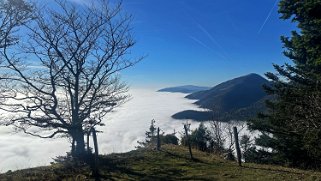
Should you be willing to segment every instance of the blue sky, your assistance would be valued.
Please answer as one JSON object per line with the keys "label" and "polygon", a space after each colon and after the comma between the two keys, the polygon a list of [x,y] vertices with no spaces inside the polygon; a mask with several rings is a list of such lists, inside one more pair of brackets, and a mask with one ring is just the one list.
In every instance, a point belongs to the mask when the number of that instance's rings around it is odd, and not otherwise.
{"label": "blue sky", "polygon": [[[134,37],[138,44],[132,49],[133,57],[147,55],[145,59],[133,67],[124,71],[122,75],[124,80],[132,87],[152,87],[157,88],[169,86],[193,84],[193,85],[212,86],[226,80],[251,73],[263,74],[268,71],[274,71],[271,63],[282,64],[288,61],[282,54],[282,44],[280,40],[281,35],[288,35],[296,28],[293,23],[279,19],[277,0],[156,0],[123,0],[123,8],[125,12],[133,15],[134,19],[132,24]],[[84,0],[70,0],[76,2],[87,2]]]}
{"label": "blue sky", "polygon": [[164,86],[190,84],[212,86],[222,81],[235,77],[251,73],[257,73],[262,75],[268,71],[273,71],[272,63],[282,64],[287,61],[282,52],[282,45],[280,39],[280,35],[289,35],[290,31],[296,27],[288,21],[280,20],[275,0],[246,0],[242,1],[236,0],[137,0],[124,0],[124,10],[134,16],[133,28],[135,37],[137,41],[136,47],[133,49],[134,55],[148,55],[145,59],[134,67],[124,73],[124,78],[131,86]]}

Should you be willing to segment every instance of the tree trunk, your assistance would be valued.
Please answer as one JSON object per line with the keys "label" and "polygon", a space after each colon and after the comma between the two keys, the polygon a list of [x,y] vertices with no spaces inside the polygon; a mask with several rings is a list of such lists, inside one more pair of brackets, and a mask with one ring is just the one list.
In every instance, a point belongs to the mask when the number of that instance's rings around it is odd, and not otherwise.
{"label": "tree trunk", "polygon": [[90,132],[88,132],[86,136],[87,136],[87,143],[86,141],[87,147],[87,153],[89,156],[91,152],[90,147],[89,138],[90,140]]}
{"label": "tree trunk", "polygon": [[186,136],[186,139],[188,143],[188,146],[191,159],[194,160],[192,152],[190,140],[189,141],[188,129],[186,125],[184,125],[185,132]]}
{"label": "tree trunk", "polygon": [[95,155],[94,164],[94,171],[93,171],[95,178],[95,180],[100,181],[99,165],[99,158],[98,145],[96,131],[93,127],[92,130],[92,131],[94,146],[95,152],[94,157]]}
{"label": "tree trunk", "polygon": [[75,141],[73,137],[72,138],[72,144],[71,149],[71,153],[74,153],[75,149]]}
{"label": "tree trunk", "polygon": [[241,152],[239,144],[238,136],[237,127],[233,127],[234,136],[235,142],[236,151],[237,155],[237,158],[239,166],[242,166],[241,158],[242,156],[241,157]]}
{"label": "tree trunk", "polygon": [[161,146],[160,139],[160,133],[159,135],[160,130],[158,126],[157,133],[157,150],[159,151]]}
{"label": "tree trunk", "polygon": [[72,156],[80,158],[84,157],[86,153],[85,147],[84,134],[83,130],[78,128],[79,129],[75,130],[73,134],[72,135],[72,136],[75,141],[75,148],[72,154]]}

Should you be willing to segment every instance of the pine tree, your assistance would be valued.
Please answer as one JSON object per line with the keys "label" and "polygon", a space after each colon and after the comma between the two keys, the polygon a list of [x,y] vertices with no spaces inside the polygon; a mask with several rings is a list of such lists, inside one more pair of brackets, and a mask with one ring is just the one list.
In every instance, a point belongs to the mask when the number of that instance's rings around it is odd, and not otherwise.
{"label": "pine tree", "polygon": [[[192,147],[197,149],[201,151],[211,151],[210,144],[211,140],[212,141],[209,130],[207,128],[204,124],[205,123],[201,123],[200,122],[199,127],[192,131],[191,135],[189,137],[191,144]],[[188,145],[186,135],[184,135],[181,140],[182,145],[186,146]]]}
{"label": "pine tree", "polygon": [[249,125],[252,129],[261,131],[263,134],[255,141],[260,147],[272,149],[271,156],[272,162],[277,163],[289,164],[293,166],[314,167],[320,166],[321,162],[321,89],[320,80],[321,82],[321,0],[310,1],[294,0],[281,0],[279,4],[279,12],[283,20],[290,20],[297,25],[298,29],[292,32],[290,37],[281,36],[281,39],[285,48],[284,55],[290,59],[293,63],[282,65],[274,65],[276,73],[267,72],[266,75],[271,81],[271,85],[265,87],[266,91],[276,99],[265,103],[269,109],[268,114],[260,114],[256,120],[250,121]]}
{"label": "pine tree", "polygon": [[138,148],[149,147],[155,145],[156,143],[156,131],[155,122],[157,122],[153,119],[152,121],[151,119],[151,124],[149,128],[149,131],[146,131],[145,134],[146,138],[145,136],[145,141],[138,141],[136,142],[140,145],[136,147]]}

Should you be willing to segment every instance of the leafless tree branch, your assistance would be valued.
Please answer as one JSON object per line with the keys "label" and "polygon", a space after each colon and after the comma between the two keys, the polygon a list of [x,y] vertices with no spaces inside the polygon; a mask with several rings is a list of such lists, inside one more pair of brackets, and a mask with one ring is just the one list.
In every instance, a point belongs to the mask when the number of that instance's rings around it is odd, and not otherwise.
{"label": "leafless tree branch", "polygon": [[[69,2],[63,1],[55,1],[60,9],[55,10],[48,8],[36,9],[32,22],[22,24],[26,38],[12,46],[8,46],[12,41],[9,37],[12,32],[10,28],[2,30],[5,34],[0,38],[1,54],[7,64],[6,68],[10,74],[2,84],[0,109],[10,113],[6,118],[7,124],[13,125],[27,134],[44,138],[50,138],[60,135],[68,135],[75,139],[79,150],[83,149],[84,145],[83,134],[90,128],[103,125],[102,121],[104,116],[116,106],[128,99],[128,87],[120,81],[119,72],[136,64],[141,58],[134,59],[130,58],[130,49],[135,45],[130,28],[131,17],[122,14],[121,4],[111,7],[107,0],[101,0],[99,5],[79,7]],[[54,131],[49,135],[45,136],[28,130],[34,128]],[[31,58],[40,69],[27,68],[28,62]]]}

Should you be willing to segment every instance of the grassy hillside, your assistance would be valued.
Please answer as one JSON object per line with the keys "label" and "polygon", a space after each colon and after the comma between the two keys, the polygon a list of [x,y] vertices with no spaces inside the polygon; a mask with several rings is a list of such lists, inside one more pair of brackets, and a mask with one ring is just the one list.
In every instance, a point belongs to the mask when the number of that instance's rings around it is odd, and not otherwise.
{"label": "grassy hillside", "polygon": [[[295,180],[321,180],[321,172],[305,171],[275,166],[251,164],[246,164],[242,167],[238,167],[236,163],[224,160],[221,158],[194,150],[194,156],[198,159],[192,162],[188,157],[188,151],[185,147],[165,145],[160,152],[143,149],[121,154],[113,154],[101,157],[101,168],[102,180],[190,180],[202,180],[206,181],[221,180]],[[0,175],[0,180],[70,180],[91,180],[89,168],[85,167],[76,169],[66,167],[56,164],[51,166],[34,168],[12,172]]]}

